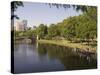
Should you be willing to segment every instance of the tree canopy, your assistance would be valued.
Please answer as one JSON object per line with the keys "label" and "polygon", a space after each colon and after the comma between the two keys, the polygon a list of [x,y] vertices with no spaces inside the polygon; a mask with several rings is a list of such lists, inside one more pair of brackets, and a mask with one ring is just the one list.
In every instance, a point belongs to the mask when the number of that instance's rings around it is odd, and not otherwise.
{"label": "tree canopy", "polygon": [[[91,40],[93,41],[95,40],[96,42],[97,34],[97,8],[94,6],[74,6],[72,7],[76,9],[74,10],[82,10],[83,12],[81,15],[77,16],[73,16],[65,19],[61,22],[54,24],[50,24],[49,26],[44,24],[40,24],[39,26],[35,27],[35,29],[33,29],[32,32],[31,31],[31,30],[28,30],[29,34],[32,35],[34,34],[30,34],[33,33],[34,33],[35,36],[38,35],[40,39],[54,39],[56,37],[60,38],[64,37],[63,38],[68,40],[72,42],[74,41],[75,43],[77,40],[81,42],[82,41],[88,42],[88,45]],[[56,5],[52,5],[54,6],[58,7],[56,8],[62,7],[62,5],[58,5],[58,6]],[[68,5],[63,5],[64,8],[65,7],[71,7],[71,5],[67,6]]]}

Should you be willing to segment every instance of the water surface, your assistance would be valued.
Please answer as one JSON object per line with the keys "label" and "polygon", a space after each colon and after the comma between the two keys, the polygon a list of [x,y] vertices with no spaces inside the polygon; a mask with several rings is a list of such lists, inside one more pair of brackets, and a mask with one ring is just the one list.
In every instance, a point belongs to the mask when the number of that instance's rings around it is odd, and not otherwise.
{"label": "water surface", "polygon": [[74,52],[74,49],[66,47],[59,46],[55,45],[45,44],[32,44],[22,43],[18,43],[20,44],[15,44],[14,47],[14,73],[24,73],[39,72],[55,71],[71,70],[75,70],[79,69],[77,70],[86,69],[93,69],[97,67],[97,60],[94,58],[90,56],[85,56],[76,52],[75,50]]}

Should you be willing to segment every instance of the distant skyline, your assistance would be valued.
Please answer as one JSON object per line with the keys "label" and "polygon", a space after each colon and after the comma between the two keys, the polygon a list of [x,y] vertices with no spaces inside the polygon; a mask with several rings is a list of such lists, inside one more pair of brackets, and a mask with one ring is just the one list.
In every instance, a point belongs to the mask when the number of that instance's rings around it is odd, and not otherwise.
{"label": "distant skyline", "polygon": [[[54,23],[54,24],[62,21],[67,18],[71,16],[77,16],[83,12],[80,11],[78,12],[73,9],[72,7],[65,10],[66,9],[62,8],[57,9],[57,8],[53,6],[50,8],[50,6],[44,3],[40,3],[28,2],[23,2],[24,6],[25,7],[18,7],[17,11],[15,13],[20,19],[18,20],[27,20],[28,24],[28,28],[29,27],[37,26],[41,24],[45,24],[49,25],[53,23]],[[15,22],[17,21],[16,19]]]}

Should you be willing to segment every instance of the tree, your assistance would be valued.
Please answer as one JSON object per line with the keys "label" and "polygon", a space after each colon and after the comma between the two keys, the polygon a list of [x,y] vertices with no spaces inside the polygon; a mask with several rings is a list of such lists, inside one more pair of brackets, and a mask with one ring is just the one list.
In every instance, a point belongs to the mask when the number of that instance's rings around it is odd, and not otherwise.
{"label": "tree", "polygon": [[48,35],[51,39],[52,38],[59,35],[59,33],[57,25],[53,24],[51,24],[48,29]]}
{"label": "tree", "polygon": [[14,13],[17,9],[19,6],[24,6],[23,3],[24,2],[18,1],[15,1],[11,2],[11,31],[13,35],[14,27],[14,18],[19,19],[19,17],[15,14]]}
{"label": "tree", "polygon": [[77,21],[78,21],[76,16],[72,17],[69,17],[66,21],[67,22],[64,21],[62,22],[66,22],[64,24],[63,30],[62,28],[63,32],[64,33],[62,33],[64,37],[71,41],[75,39],[73,38],[76,38],[76,26],[78,25]]}
{"label": "tree", "polygon": [[92,39],[92,40],[96,38],[97,36],[97,25],[96,27],[97,23],[97,11],[95,7],[91,7],[93,8],[89,8],[88,11],[80,16],[79,17],[79,23],[78,21],[79,25],[78,24],[76,31],[77,29],[76,33],[77,31],[77,35],[76,36],[81,39],[86,39],[88,43],[89,46],[89,40]]}
{"label": "tree", "polygon": [[13,13],[16,11],[19,6],[24,6],[23,3],[24,2],[18,1],[15,1],[11,2],[11,20],[15,18],[18,19],[20,18],[16,15]]}
{"label": "tree", "polygon": [[47,26],[43,24],[40,24],[38,28],[37,29],[37,33],[40,39],[41,38],[42,39],[46,36],[47,32]]}
{"label": "tree", "polygon": [[51,3],[49,3],[50,8],[53,6],[57,8],[58,9],[62,8],[66,9],[72,7],[77,11],[81,11],[80,10],[83,12],[87,12],[89,8],[93,8],[90,6],[79,5],[75,5],[63,4]]}

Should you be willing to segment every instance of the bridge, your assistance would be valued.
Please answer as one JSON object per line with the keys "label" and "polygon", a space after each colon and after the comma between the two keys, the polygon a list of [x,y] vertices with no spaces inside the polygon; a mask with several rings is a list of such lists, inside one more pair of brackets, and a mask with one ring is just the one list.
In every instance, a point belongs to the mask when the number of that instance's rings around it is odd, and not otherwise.
{"label": "bridge", "polygon": [[37,39],[38,41],[38,35],[36,36],[29,37],[27,36],[22,36],[14,38],[17,40],[29,39],[30,39],[32,43],[36,42]]}

